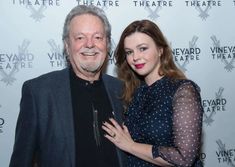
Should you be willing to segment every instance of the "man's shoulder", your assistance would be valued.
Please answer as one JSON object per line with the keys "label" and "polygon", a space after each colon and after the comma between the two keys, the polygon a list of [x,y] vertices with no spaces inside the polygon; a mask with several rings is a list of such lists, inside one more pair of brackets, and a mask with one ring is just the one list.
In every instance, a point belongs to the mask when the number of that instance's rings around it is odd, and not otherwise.
{"label": "man's shoulder", "polygon": [[55,83],[62,82],[68,78],[69,76],[69,71],[66,67],[66,69],[59,70],[46,73],[34,78],[30,79],[26,81],[25,80],[25,84],[37,84],[35,85],[39,84],[40,85],[44,84],[48,84],[52,83],[51,84]]}

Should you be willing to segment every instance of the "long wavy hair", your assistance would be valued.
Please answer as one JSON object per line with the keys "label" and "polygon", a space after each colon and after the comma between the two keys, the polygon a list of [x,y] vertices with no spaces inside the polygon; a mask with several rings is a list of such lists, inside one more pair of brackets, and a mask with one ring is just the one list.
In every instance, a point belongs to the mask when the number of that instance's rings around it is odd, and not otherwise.
{"label": "long wavy hair", "polygon": [[175,64],[173,60],[172,50],[160,29],[155,23],[149,20],[139,20],[133,22],[126,27],[122,33],[119,41],[115,51],[115,55],[117,70],[117,74],[120,79],[124,81],[124,87],[122,97],[127,106],[128,105],[132,98],[134,92],[137,87],[139,87],[144,78],[133,71],[129,65],[128,64],[126,60],[124,41],[127,36],[129,36],[134,33],[137,32],[143,33],[151,37],[158,48],[162,48],[163,49],[163,53],[160,58],[160,62],[159,75],[162,76],[166,76],[175,79],[184,79],[186,78],[184,74]]}

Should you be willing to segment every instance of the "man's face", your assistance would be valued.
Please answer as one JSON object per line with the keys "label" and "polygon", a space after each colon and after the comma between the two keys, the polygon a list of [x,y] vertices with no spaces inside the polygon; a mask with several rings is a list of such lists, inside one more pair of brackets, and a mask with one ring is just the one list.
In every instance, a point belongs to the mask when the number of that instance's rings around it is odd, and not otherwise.
{"label": "man's face", "polygon": [[106,36],[103,22],[96,16],[89,14],[83,14],[85,15],[75,16],[70,23],[70,28],[68,41],[65,42],[67,52],[69,55],[70,62],[75,73],[81,78],[86,79],[87,74],[91,73],[94,74],[99,74],[108,52],[107,45],[107,40]]}

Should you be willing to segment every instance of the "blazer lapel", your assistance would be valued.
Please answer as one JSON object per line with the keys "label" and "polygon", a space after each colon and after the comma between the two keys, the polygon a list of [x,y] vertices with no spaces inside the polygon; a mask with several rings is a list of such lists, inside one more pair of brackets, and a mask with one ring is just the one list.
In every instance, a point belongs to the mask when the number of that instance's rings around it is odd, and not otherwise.
{"label": "blazer lapel", "polygon": [[74,124],[72,107],[71,92],[70,87],[69,70],[67,69],[63,70],[62,69],[60,79],[56,82],[54,87],[53,90],[56,99],[55,100],[57,104],[59,119],[58,121],[60,121],[62,129],[66,142],[69,157],[71,163],[71,167],[74,167],[75,165],[75,149]]}
{"label": "blazer lapel", "polygon": [[[121,125],[122,121],[123,105],[121,99],[119,99],[120,95],[121,91],[121,88],[119,89],[118,90],[115,83],[111,83],[111,80],[109,80],[108,76],[104,74],[103,73],[102,79],[103,77],[104,84],[109,98],[111,105],[113,109],[114,118],[120,123]],[[125,156],[123,152],[119,149],[116,147],[119,163],[120,167],[122,167],[124,166],[123,161],[124,163]],[[119,90],[120,92],[118,92]]]}
{"label": "blazer lapel", "polygon": [[[115,86],[118,86],[114,83],[111,83],[111,81],[108,77],[107,75],[103,74],[102,76],[107,93],[113,110],[114,117],[119,123],[123,123],[122,122],[123,105],[121,100],[120,98],[121,90],[121,87],[120,89]],[[119,90],[120,92],[118,92]]]}

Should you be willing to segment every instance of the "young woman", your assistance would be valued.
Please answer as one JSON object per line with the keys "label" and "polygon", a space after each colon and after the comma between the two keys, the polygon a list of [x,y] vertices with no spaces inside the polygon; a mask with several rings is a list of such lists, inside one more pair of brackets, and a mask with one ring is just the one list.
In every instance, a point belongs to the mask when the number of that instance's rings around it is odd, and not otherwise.
{"label": "young woman", "polygon": [[200,91],[199,87],[192,81],[186,78],[184,74],[180,71],[174,63],[171,49],[158,26],[154,23],[148,20],[143,20],[139,21],[135,21],[126,27],[121,36],[115,52],[115,56],[117,61],[118,75],[125,83],[125,87],[123,91],[123,98],[127,107],[125,114],[125,125],[120,125],[112,118],[108,121],[104,122],[103,127],[107,134],[104,136],[119,148],[127,152],[128,156],[126,166],[150,167],[151,166],[176,166],[183,167],[200,166],[198,159],[201,144],[202,121],[203,109],[201,104]]}

